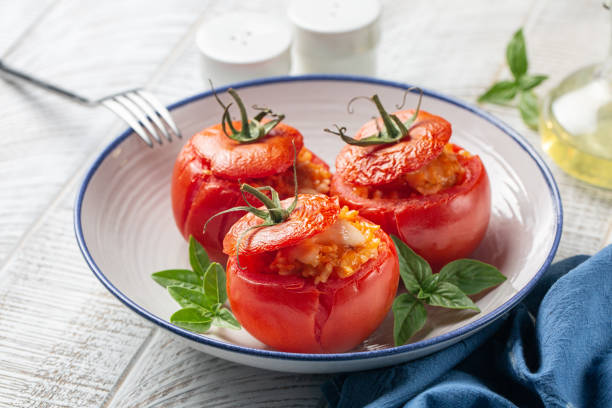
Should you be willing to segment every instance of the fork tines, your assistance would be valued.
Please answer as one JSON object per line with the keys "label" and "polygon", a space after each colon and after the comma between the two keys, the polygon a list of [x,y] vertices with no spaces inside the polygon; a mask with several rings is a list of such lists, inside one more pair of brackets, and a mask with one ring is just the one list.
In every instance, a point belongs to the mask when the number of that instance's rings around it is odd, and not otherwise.
{"label": "fork tines", "polygon": [[134,131],[149,147],[153,147],[153,140],[162,145],[163,137],[170,143],[173,135],[180,139],[181,135],[179,130],[167,109],[159,102],[155,96],[148,92],[141,90],[132,90],[109,96],[99,101],[100,103],[125,120]]}

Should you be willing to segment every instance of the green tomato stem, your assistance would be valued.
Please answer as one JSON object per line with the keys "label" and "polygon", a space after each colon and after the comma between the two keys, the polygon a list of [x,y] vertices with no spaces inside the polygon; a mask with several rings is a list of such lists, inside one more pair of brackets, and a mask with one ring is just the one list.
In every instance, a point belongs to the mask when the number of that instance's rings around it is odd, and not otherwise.
{"label": "green tomato stem", "polygon": [[[365,99],[374,103],[383,122],[384,130],[379,128],[377,133],[358,139],[353,138],[346,135],[346,127],[341,127],[335,124],[336,130],[324,129],[325,132],[331,133],[339,136],[348,144],[361,146],[365,146],[396,143],[404,139],[410,140],[409,129],[417,118],[420,108],[423,92],[420,88],[408,88],[404,95],[404,102],[406,98],[406,94],[414,89],[420,90],[420,94],[416,109],[412,117],[403,123],[395,114],[389,114],[384,108],[377,93],[370,98],[359,96],[350,100],[347,107],[348,113],[353,113],[351,106],[353,102],[359,99]],[[404,103],[398,107],[399,110]]]}
{"label": "green tomato stem", "polygon": [[243,191],[247,192],[251,194],[261,201],[268,210],[272,220],[275,223],[279,223],[284,221],[288,216],[287,211],[280,207],[280,203],[276,203],[272,200],[264,193],[258,189],[250,185],[246,184],[242,184],[240,188]]}
{"label": "green tomato stem", "polygon": [[[232,87],[227,91],[233,99],[238,107],[240,114],[241,128],[239,132],[233,125],[231,116],[229,110],[233,103],[226,105],[220,99],[211,83],[211,86],[215,99],[224,110],[222,116],[221,122],[223,132],[227,137],[240,143],[253,143],[264,137],[286,117],[281,114],[276,114],[268,108],[253,107],[260,112],[251,120],[249,120],[245,106],[242,100],[236,91]],[[269,114],[273,119],[263,124],[260,122]]]}

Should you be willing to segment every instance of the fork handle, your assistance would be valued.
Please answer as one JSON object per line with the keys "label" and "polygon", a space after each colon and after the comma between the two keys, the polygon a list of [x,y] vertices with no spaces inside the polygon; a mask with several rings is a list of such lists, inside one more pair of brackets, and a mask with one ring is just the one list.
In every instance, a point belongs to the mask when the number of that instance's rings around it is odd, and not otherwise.
{"label": "fork handle", "polygon": [[6,77],[10,79],[14,79],[16,78],[37,86],[44,89],[83,105],[90,106],[96,105],[96,103],[82,96],[75,94],[75,93],[52,84],[32,76],[9,67],[0,60],[0,72]]}

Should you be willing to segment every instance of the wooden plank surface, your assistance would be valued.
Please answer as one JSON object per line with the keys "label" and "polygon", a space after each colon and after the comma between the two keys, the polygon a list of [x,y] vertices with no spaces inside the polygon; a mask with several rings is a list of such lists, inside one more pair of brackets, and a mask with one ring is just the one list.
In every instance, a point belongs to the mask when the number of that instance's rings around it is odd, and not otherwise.
{"label": "wooden plank surface", "polygon": [[[0,217],[0,343],[0,406],[159,407],[248,406],[316,406],[320,397],[319,385],[325,377],[276,373],[237,365],[196,352],[128,311],[97,282],[80,256],[72,233],[72,204],[78,183],[93,154],[124,126],[105,110],[89,111],[33,89],[0,82],[0,192]],[[11,48],[7,62],[93,96],[148,83],[166,104],[207,88],[193,43],[193,24],[237,7],[264,10],[265,2],[216,1],[150,2],[80,2],[68,0],[55,3],[42,17],[21,2],[0,2],[0,22],[13,23],[0,27],[0,51]],[[609,47],[609,19],[596,0],[569,1],[529,0],[495,2],[476,0],[465,3],[434,1],[397,2],[386,0],[379,57],[380,77],[418,84],[473,102],[481,91],[508,73],[503,67],[504,46],[517,27],[524,25],[534,71],[551,74],[548,88],[583,62],[599,60]],[[558,257],[597,250],[607,229],[606,216],[612,208],[612,192],[585,186],[552,167],[562,192],[566,213],[564,233]],[[485,106],[522,133],[539,150],[539,136],[525,127],[515,110]],[[28,21],[35,27],[8,34],[3,27],[26,26]]]}
{"label": "wooden plank surface", "polygon": [[41,19],[58,3],[58,0],[22,0],[17,2],[10,0],[0,0],[0,56],[3,57],[9,54],[12,49],[16,48],[19,44],[19,40],[29,30],[36,27]]}
{"label": "wooden plank surface", "polygon": [[74,236],[70,226],[72,218],[72,200],[67,196],[47,216],[27,245],[14,256],[2,272],[2,284],[0,288],[0,390],[0,406],[71,406],[89,407],[98,406],[112,389],[122,372],[130,363],[133,356],[153,329],[149,324],[128,311],[104,290],[88,271],[74,242]]}
{"label": "wooden plank surface", "polygon": [[181,342],[158,329],[137,363],[132,369],[124,382],[110,402],[109,407],[118,408],[128,406],[135,408],[154,407],[216,407],[220,408],[240,406],[259,407],[314,407],[320,398],[320,385],[328,377],[323,375],[296,375],[263,370],[239,365],[218,359],[187,347]]}
{"label": "wooden plank surface", "polygon": [[[191,0],[175,5],[165,2],[132,1],[86,2],[65,0],[51,10],[19,43],[5,59],[6,63],[88,96],[99,96],[144,85],[151,78],[206,6],[206,2]],[[0,188],[12,194],[0,194],[0,263],[17,244],[22,236],[78,170],[84,166],[87,159],[114,130],[124,126],[114,115],[103,108],[84,108],[27,85],[8,83],[0,80],[0,104],[3,108],[0,124],[0,134],[5,135],[0,142],[1,181]]]}
{"label": "wooden plank surface", "polygon": [[[125,126],[105,109],[87,110],[28,87],[2,82],[0,86],[0,105],[4,106],[0,123],[1,142],[0,151],[0,190],[11,193],[0,195],[0,258],[5,257],[0,271],[0,370],[0,406],[99,406],[116,386],[154,328],[127,310],[104,290],[88,270],[76,246],[72,225],[72,208],[76,185],[91,157],[108,138]],[[6,62],[58,83],[88,93],[107,92],[149,82],[180,42],[208,4],[196,0],[174,5],[162,2],[112,2],[96,3],[96,16],[92,15],[88,4],[66,0],[51,10],[11,53]],[[88,48],[93,37],[97,48]],[[105,23],[102,32],[96,18]],[[79,24],[68,24],[74,18]],[[117,19],[118,9],[124,13]],[[133,53],[139,46],[142,52]]]}

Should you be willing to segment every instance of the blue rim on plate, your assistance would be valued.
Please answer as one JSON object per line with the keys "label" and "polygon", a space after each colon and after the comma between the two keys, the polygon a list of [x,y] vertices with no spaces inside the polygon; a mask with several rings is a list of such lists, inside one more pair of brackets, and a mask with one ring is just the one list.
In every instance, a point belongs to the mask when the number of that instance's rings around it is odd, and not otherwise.
{"label": "blue rim on plate", "polygon": [[[74,212],[74,225],[77,241],[84,258],[94,274],[109,291],[128,307],[141,316],[174,333],[193,341],[224,350],[260,357],[291,360],[314,361],[332,361],[369,359],[415,351],[433,346],[482,328],[513,308],[530,292],[554,258],[561,236],[563,213],[559,191],[550,170],[539,155],[522,136],[503,122],[485,111],[450,97],[428,90],[423,90],[425,95],[450,103],[473,113],[494,125],[510,137],[530,155],[537,165],[546,182],[554,202],[556,213],[556,232],[552,247],[542,266],[527,285],[502,305],[488,314],[460,328],[432,338],[401,346],[378,350],[328,354],[317,354],[295,353],[256,349],[235,345],[202,336],[183,329],[149,312],[134,302],[114,286],[97,266],[89,251],[83,235],[81,220],[82,203],[90,181],[100,165],[110,153],[130,135],[134,132],[130,128],[116,138],[97,158],[85,176],[77,195]],[[366,77],[338,75],[306,75],[273,77],[242,82],[230,85],[235,89],[277,83],[305,81],[339,81],[358,82],[397,88],[404,90],[410,88],[408,84]],[[172,110],[197,100],[212,96],[212,91],[207,91],[182,100],[169,106],[168,110]],[[226,91],[230,86],[217,89],[218,93]]]}

